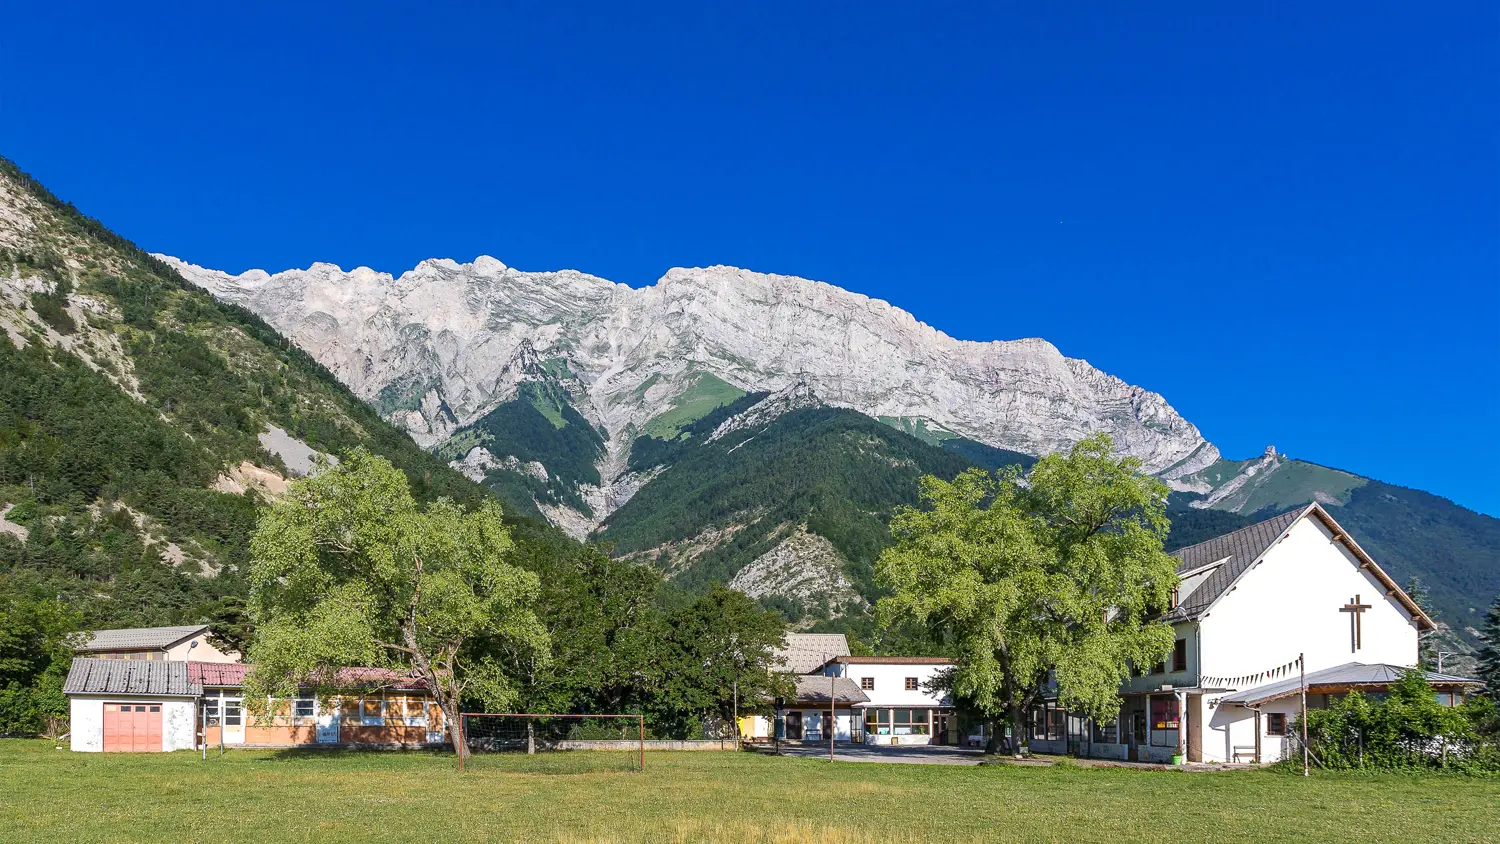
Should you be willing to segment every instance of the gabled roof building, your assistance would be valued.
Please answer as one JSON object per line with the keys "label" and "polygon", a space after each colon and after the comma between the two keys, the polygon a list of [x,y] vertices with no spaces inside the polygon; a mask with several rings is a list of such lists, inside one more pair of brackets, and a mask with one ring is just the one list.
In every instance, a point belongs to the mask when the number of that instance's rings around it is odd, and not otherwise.
{"label": "gabled roof building", "polygon": [[[1027,736],[1034,750],[1140,761],[1275,762],[1294,747],[1289,731],[1300,705],[1303,669],[1308,675],[1309,706],[1325,706],[1330,697],[1352,691],[1383,692],[1404,669],[1417,665],[1419,633],[1434,629],[1433,621],[1320,505],[1315,503],[1177,551],[1179,583],[1172,606],[1164,617],[1176,632],[1174,648],[1161,663],[1138,667],[1120,689],[1124,702],[1118,718],[1100,724],[1067,712],[1051,700],[1032,713]],[[1428,674],[1443,699],[1456,703],[1475,682],[1466,678]]]}

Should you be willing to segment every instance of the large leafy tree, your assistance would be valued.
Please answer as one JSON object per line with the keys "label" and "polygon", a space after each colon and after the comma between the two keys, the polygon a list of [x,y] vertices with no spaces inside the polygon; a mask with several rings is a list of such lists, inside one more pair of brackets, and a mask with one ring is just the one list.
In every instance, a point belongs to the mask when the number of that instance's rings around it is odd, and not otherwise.
{"label": "large leafy tree", "polygon": [[767,711],[775,698],[791,694],[791,681],[772,670],[775,651],[785,644],[786,626],[780,615],[763,609],[742,593],[715,584],[709,592],[667,616],[668,638],[663,643],[662,678],[652,705],[656,725],[670,734],[692,735],[713,720],[726,724],[731,721],[737,692],[741,712]]}
{"label": "large leafy tree", "polygon": [[341,669],[363,665],[409,670],[426,681],[446,715],[449,734],[459,755],[467,755],[459,716],[464,698],[496,709],[508,706],[515,698],[515,684],[490,653],[502,642],[544,653],[548,639],[531,607],[539,590],[538,576],[506,561],[513,546],[497,505],[487,501],[471,512],[444,498],[424,507],[414,501],[405,475],[384,459],[357,448],[341,464],[294,483],[286,494],[264,512],[252,540],[251,609],[256,632],[249,652],[255,668],[247,679],[247,696],[291,696],[300,685],[329,695],[339,690]]}
{"label": "large leafy tree", "polygon": [[0,580],[0,735],[29,735],[42,732],[50,733],[67,718],[67,702],[61,688],[72,657],[73,633],[81,623],[81,614],[56,600],[18,590],[13,592],[5,581]]}
{"label": "large leafy tree", "polygon": [[655,602],[661,579],[655,571],[645,565],[611,557],[592,545],[574,552],[558,555],[535,568],[543,583],[537,613],[551,641],[550,656],[521,642],[506,648],[506,660],[521,685],[519,705],[526,712],[570,712],[619,713],[640,711],[659,678],[666,624]]}
{"label": "large leafy tree", "polygon": [[1008,720],[1015,740],[1022,736],[1023,719],[1052,674],[1062,705],[1100,720],[1114,720],[1120,707],[1119,688],[1130,667],[1159,661],[1173,646],[1171,626],[1155,619],[1167,608],[1177,579],[1174,561],[1161,550],[1169,525],[1163,512],[1168,490],[1158,481],[1143,475],[1139,459],[1113,457],[1110,437],[1099,433],[1080,442],[1067,453],[1043,457],[1024,480],[1013,470],[993,475],[973,469],[948,482],[930,476],[922,479],[923,508],[902,509],[891,523],[894,544],[882,554],[877,571],[882,585],[892,592],[878,604],[883,623],[919,622],[953,645],[959,662],[950,679],[954,695],[989,720]]}

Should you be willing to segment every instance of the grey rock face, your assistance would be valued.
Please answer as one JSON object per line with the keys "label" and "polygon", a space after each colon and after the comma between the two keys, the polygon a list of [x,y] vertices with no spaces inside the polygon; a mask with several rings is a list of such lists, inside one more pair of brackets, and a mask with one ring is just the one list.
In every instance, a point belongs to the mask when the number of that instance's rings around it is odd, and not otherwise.
{"label": "grey rock face", "polygon": [[1126,383],[1037,339],[985,342],[957,341],[890,304],[819,282],[722,266],[670,270],[653,286],[636,289],[578,272],[519,272],[486,255],[469,264],[429,259],[397,278],[364,267],[347,272],[329,264],[271,274],[256,270],[233,276],[160,256],[217,297],[246,306],[299,344],[367,401],[396,405],[382,412],[429,447],[484,414],[516,389],[513,362],[519,355],[540,366],[563,365],[579,381],[581,412],[610,433],[608,461],[619,465],[631,439],[704,371],[747,391],[780,391],[801,383],[823,402],[877,416],[916,418],[992,446],[1039,455],[1063,449],[1097,430],[1111,433],[1120,451],[1140,457],[1148,470],[1171,477],[1187,475],[1218,460],[1218,451],[1157,394]]}

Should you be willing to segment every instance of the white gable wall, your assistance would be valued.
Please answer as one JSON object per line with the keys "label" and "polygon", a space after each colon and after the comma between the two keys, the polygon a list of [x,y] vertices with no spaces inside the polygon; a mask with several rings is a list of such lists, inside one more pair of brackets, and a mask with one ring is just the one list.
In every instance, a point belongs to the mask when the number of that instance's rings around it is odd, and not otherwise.
{"label": "white gable wall", "polygon": [[[1309,672],[1353,662],[1415,666],[1418,654],[1418,625],[1372,574],[1360,568],[1358,559],[1315,517],[1303,517],[1200,620],[1201,677],[1233,678],[1264,672],[1295,660],[1303,652]],[[1207,695],[1204,700],[1203,748],[1205,761],[1248,760],[1247,752],[1255,745],[1255,712],[1240,706],[1217,706],[1220,695]],[[1351,649],[1350,614],[1338,610],[1356,596],[1372,607],[1361,615],[1362,641],[1358,651]],[[1285,739],[1265,735],[1266,719],[1261,720],[1262,762],[1279,760],[1289,746]],[[1294,713],[1297,699],[1269,703],[1262,711]],[[1234,684],[1241,690],[1296,675],[1289,674]]]}
{"label": "white gable wall", "polygon": [[[826,669],[831,673],[849,678],[859,685],[864,677],[874,680],[874,689],[862,689],[869,700],[865,707],[942,707],[951,705],[945,695],[933,695],[925,687],[938,673],[952,666],[946,663],[904,664],[835,664]],[[917,678],[917,690],[906,690],[905,685],[906,678]]]}
{"label": "white gable wall", "polygon": [[[1201,673],[1214,677],[1234,677],[1266,670],[1306,654],[1308,672],[1352,662],[1416,665],[1418,653],[1417,625],[1370,572],[1360,569],[1358,559],[1341,543],[1334,542],[1331,533],[1317,518],[1307,517],[1296,522],[1287,535],[1264,555],[1200,621],[1202,657]],[[1362,648],[1351,650],[1350,614],[1338,610],[1357,595],[1372,608],[1362,613]]]}

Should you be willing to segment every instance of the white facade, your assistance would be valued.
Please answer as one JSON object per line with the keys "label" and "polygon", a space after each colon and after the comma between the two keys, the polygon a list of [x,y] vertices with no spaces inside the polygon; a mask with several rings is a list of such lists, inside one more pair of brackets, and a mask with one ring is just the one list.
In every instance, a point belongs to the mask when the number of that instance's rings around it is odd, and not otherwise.
{"label": "white facade", "polygon": [[195,703],[193,698],[144,697],[125,695],[76,695],[70,695],[70,747],[72,751],[103,752],[104,716],[103,707],[106,702],[117,703],[160,705],[162,710],[162,751],[193,749],[196,745]]}
{"label": "white facade", "polygon": [[951,660],[916,661],[894,658],[888,661],[870,657],[846,657],[829,663],[824,669],[824,675],[846,677],[858,685],[869,701],[855,706],[856,728],[862,732],[865,744],[927,745],[940,737],[934,735],[949,724],[941,718],[949,714],[953,703],[945,693],[935,693],[928,688],[937,675],[953,666]]}
{"label": "white facade", "polygon": [[[1310,508],[1202,611],[1173,627],[1184,657],[1180,671],[1169,654],[1164,670],[1156,666],[1122,684],[1124,703],[1118,723],[1096,727],[1077,717],[1053,712],[1045,738],[1030,738],[1034,751],[1165,762],[1181,752],[1192,762],[1275,762],[1297,746],[1272,728],[1289,727],[1300,713],[1299,697],[1275,700],[1255,709],[1220,701],[1236,692],[1299,676],[1297,660],[1303,654],[1307,673],[1352,663],[1416,666],[1420,620],[1403,604],[1399,590],[1341,537],[1339,529]],[[1182,600],[1206,582],[1214,563],[1186,572],[1180,590]],[[1322,705],[1322,697],[1313,695],[1308,706]]]}

